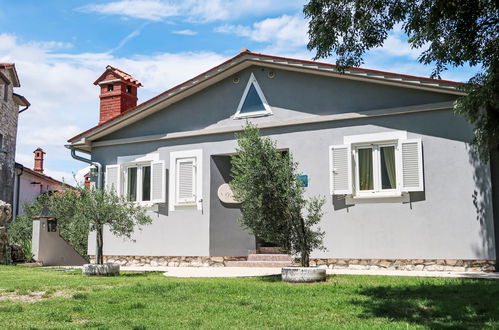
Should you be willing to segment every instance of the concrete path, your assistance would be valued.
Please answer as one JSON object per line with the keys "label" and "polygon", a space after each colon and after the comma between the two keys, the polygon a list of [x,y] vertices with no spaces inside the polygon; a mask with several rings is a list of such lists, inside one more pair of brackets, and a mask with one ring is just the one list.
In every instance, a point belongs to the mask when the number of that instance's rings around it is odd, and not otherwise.
{"label": "concrete path", "polygon": [[[261,268],[239,267],[169,267],[161,266],[155,267],[141,266],[122,266],[120,271],[134,271],[141,272],[145,271],[156,272],[164,272],[163,276],[174,277],[191,277],[214,278],[258,277],[263,276],[277,275],[281,274],[281,268]],[[432,272],[416,271],[378,270],[362,270],[332,269],[327,269],[327,275],[362,275],[385,276],[433,277],[444,278],[463,278],[492,279],[499,280],[499,273],[481,272],[472,273],[446,272],[430,271]],[[80,266],[69,266],[57,267],[54,266],[50,267],[43,267],[48,269],[75,268],[83,268]]]}
{"label": "concrete path", "polygon": [[[281,274],[281,268],[263,268],[229,267],[121,267],[121,271],[157,271],[164,272],[164,276],[175,277],[205,277],[220,278],[243,277],[250,277],[276,275]],[[377,270],[367,270],[327,269],[327,275],[343,274],[348,275],[364,275],[387,276],[401,276],[424,277],[457,278],[499,279],[499,273],[491,273],[479,272],[475,273],[441,272],[434,271],[430,272],[418,271]]]}

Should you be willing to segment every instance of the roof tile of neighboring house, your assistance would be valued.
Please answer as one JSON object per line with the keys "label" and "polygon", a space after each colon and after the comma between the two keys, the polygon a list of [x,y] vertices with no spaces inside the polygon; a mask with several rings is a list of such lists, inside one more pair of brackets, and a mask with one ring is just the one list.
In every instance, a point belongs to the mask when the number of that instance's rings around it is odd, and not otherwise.
{"label": "roof tile of neighboring house", "polygon": [[129,74],[121,70],[110,65],[108,65],[105,72],[94,82],[94,85],[96,85],[107,75],[108,71],[111,71],[112,73],[125,81],[127,81],[137,86],[142,86],[142,84],[136,79]]}
{"label": "roof tile of neighboring house", "polygon": [[23,166],[22,164],[16,163],[16,167],[22,167],[22,171],[43,179],[50,181],[61,186],[67,187],[71,189],[77,189],[71,185],[68,184],[58,180],[52,177],[42,173],[33,170],[29,168]]}
{"label": "roof tile of neighboring house", "polygon": [[[234,61],[246,55],[261,59],[265,61],[268,60],[277,63],[282,63],[294,66],[299,65],[299,66],[315,68],[325,68],[328,70],[338,70],[337,66],[333,64],[327,63],[304,60],[256,53],[246,50],[224,62],[186,81],[178,85],[173,87],[158,95],[136,106],[125,111],[119,115],[107,121],[101,123],[69,139],[68,142],[72,142],[84,135],[93,131],[102,126],[118,119],[135,110],[140,111],[143,106],[165,95],[172,94],[186,87],[190,84],[199,82],[199,81],[210,77],[210,74],[223,69],[224,66],[231,65]],[[376,70],[352,67],[346,70],[347,74],[358,76],[368,76],[383,79],[428,85],[433,85],[445,87],[456,87],[462,85],[462,83],[453,81],[416,76]],[[119,71],[121,71],[110,66],[107,67]]]}

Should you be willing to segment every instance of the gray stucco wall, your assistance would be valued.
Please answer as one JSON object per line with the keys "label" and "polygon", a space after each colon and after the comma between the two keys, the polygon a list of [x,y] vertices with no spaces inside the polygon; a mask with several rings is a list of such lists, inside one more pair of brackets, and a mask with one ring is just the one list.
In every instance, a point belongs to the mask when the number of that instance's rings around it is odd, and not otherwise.
{"label": "gray stucco wall", "polygon": [[[470,154],[468,144],[471,132],[470,126],[461,118],[447,110],[369,119],[361,119],[284,128],[267,129],[262,132],[276,140],[279,148],[289,148],[300,165],[300,170],[309,176],[308,195],[324,195],[328,198],[321,227],[326,230],[325,245],[329,251],[313,253],[313,257],[366,258],[495,259],[489,166],[481,164]],[[365,204],[336,209],[329,192],[328,145],[341,144],[345,135],[349,135],[382,132],[391,130],[408,130],[408,138],[421,138],[423,143],[425,183],[425,193],[414,196],[417,201],[408,204],[394,203]],[[210,217],[217,217],[210,210],[211,201],[210,182],[210,156],[234,152],[236,143],[232,134],[181,139],[158,142],[94,148],[93,159],[106,164],[115,164],[117,156],[141,154],[158,150],[161,158],[168,161],[170,151],[203,148],[203,181],[204,193],[203,212],[194,209],[159,213],[151,212],[154,222],[135,235],[136,242],[126,242],[110,236],[105,237],[104,253],[112,255],[208,255],[210,251]],[[226,236],[227,245],[239,246],[240,239]],[[159,209],[167,210],[166,206]]]}
{"label": "gray stucco wall", "polygon": [[[327,251],[313,253],[313,257],[360,258],[455,259],[495,259],[494,229],[492,216],[490,170],[488,165],[483,165],[471,154],[467,143],[471,136],[471,127],[463,118],[455,116],[450,109],[428,112],[265,129],[261,132],[277,141],[277,147],[289,149],[300,164],[299,169],[310,177],[307,195],[322,195],[327,198],[321,227],[326,231],[325,244]],[[156,151],[169,167],[170,152],[194,149],[203,149],[203,210],[189,209],[169,211],[166,204],[150,211],[154,223],[133,234],[134,241],[127,241],[105,234],[104,253],[108,255],[185,255],[232,255],[239,250],[242,255],[254,241],[235,224],[237,210],[224,208],[215,198],[218,185],[227,180],[212,156],[229,154],[235,152],[234,134],[223,134],[112,146],[93,147],[92,159],[105,165],[116,164],[118,156],[137,155]],[[345,135],[386,132],[393,130],[406,130],[409,138],[421,138],[423,145],[425,193],[412,193],[411,203],[386,203],[366,204],[344,207],[329,195],[329,179],[328,146],[342,143]],[[285,119],[445,101],[454,99],[454,96],[281,71],[272,79],[267,78],[265,71],[252,68],[274,112],[273,116],[252,119],[251,122],[276,121]],[[119,131],[109,135],[104,139],[112,139],[215,127],[242,125],[245,121],[229,119],[235,112],[250,70],[241,73],[241,83],[235,84],[229,79]],[[90,237],[89,253],[93,255],[95,238]]]}
{"label": "gray stucco wall", "polygon": [[[209,233],[210,237],[210,255],[217,256],[235,256],[246,255],[249,249],[255,249],[255,237],[247,231],[243,230],[237,220],[240,215],[240,206],[237,204],[224,204],[218,197],[218,189],[222,184],[230,182],[230,156],[211,156],[210,173],[210,229]],[[238,245],[233,243],[238,241]]]}

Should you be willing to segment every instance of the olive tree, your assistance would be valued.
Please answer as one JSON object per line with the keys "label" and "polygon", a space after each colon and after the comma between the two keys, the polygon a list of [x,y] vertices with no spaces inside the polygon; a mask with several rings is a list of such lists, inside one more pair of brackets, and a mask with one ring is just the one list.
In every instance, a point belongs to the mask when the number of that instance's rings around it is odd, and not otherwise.
{"label": "olive tree", "polygon": [[255,235],[269,242],[276,244],[286,253],[293,254],[300,254],[301,266],[309,267],[309,259],[311,251],[315,249],[324,249],[323,242],[324,232],[317,226],[323,214],[322,207],[326,201],[320,197],[305,198],[303,183],[297,178],[301,175],[297,172],[298,163],[293,161],[291,152],[281,152],[276,147],[276,143],[269,138],[261,137],[259,130],[256,126],[246,123],[244,133],[236,135],[238,144],[237,153],[231,160],[232,165],[231,172],[232,179],[230,183],[236,200],[242,201],[240,223]]}
{"label": "olive tree", "polygon": [[61,236],[67,240],[81,255],[86,255],[86,251],[89,231],[96,231],[96,263],[103,264],[103,232],[105,227],[113,234],[120,237],[130,238],[135,229],[139,226],[148,224],[153,221],[146,213],[145,208],[141,207],[133,202],[127,200],[123,197],[118,196],[112,191],[107,191],[103,189],[94,189],[80,188],[78,189],[66,189],[50,195],[41,196],[35,203],[26,206],[27,214],[19,220],[14,221],[11,225],[12,235],[21,239],[29,235],[31,239],[31,222],[33,216],[48,215],[57,218]]}

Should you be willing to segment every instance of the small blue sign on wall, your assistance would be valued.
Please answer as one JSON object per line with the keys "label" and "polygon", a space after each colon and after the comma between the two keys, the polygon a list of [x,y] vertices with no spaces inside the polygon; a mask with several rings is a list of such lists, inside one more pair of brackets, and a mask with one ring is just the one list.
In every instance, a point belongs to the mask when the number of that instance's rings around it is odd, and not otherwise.
{"label": "small blue sign on wall", "polygon": [[308,175],[300,175],[297,180],[299,181],[297,182],[301,182],[303,188],[304,187],[308,187]]}

